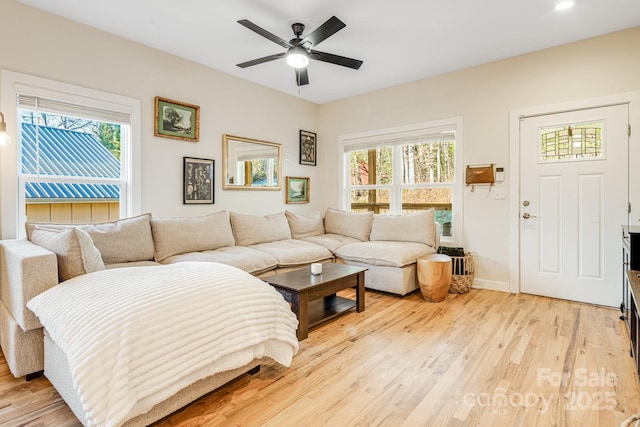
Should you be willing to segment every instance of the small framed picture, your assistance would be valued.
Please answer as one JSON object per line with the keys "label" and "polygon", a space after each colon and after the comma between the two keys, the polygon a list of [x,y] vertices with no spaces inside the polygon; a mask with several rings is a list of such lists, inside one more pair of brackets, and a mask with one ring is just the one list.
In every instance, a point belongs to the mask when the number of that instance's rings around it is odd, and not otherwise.
{"label": "small framed picture", "polygon": [[154,136],[184,140],[194,142],[199,142],[199,106],[176,101],[159,97],[155,97],[155,111]]}
{"label": "small framed picture", "polygon": [[286,203],[290,204],[297,203],[309,203],[309,193],[310,189],[309,187],[310,177],[292,177],[286,176]]}
{"label": "small framed picture", "polygon": [[184,172],[183,185],[183,204],[214,204],[214,186],[215,160],[186,157],[184,157],[184,163],[183,168]]}
{"label": "small framed picture", "polygon": [[316,143],[317,137],[316,133],[300,130],[300,164],[305,165],[309,165],[316,166]]}

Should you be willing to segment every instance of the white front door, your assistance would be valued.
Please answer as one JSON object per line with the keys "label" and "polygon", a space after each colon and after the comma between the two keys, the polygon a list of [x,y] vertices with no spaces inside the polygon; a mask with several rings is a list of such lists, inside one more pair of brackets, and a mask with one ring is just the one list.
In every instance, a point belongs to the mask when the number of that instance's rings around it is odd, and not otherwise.
{"label": "white front door", "polygon": [[522,292],[608,306],[619,306],[621,299],[621,226],[627,223],[627,208],[628,104],[552,114],[522,119],[520,125],[520,284]]}

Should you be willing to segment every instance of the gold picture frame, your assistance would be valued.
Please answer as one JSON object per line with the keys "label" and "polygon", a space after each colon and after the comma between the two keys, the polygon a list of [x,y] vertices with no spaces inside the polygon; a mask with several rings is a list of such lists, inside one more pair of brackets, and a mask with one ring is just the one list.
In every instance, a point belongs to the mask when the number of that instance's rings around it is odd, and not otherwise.
{"label": "gold picture frame", "polygon": [[310,177],[296,177],[286,176],[286,204],[305,203],[309,203],[310,199]]}
{"label": "gold picture frame", "polygon": [[199,137],[200,107],[196,105],[191,104],[160,97],[155,97],[155,105],[154,136],[183,140],[193,142],[199,142]]}
{"label": "gold picture frame", "polygon": [[282,189],[282,144],[260,140],[224,134],[222,148],[222,182],[224,190],[274,190],[278,191]]}

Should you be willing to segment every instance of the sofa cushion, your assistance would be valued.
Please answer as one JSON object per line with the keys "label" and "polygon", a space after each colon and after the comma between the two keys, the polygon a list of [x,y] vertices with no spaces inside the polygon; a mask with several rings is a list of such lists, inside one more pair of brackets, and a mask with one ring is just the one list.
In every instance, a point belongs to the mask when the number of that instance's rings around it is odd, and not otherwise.
{"label": "sofa cushion", "polygon": [[271,214],[262,217],[260,216],[248,215],[231,212],[230,217],[236,244],[240,246],[246,246],[286,239],[291,239],[291,233],[287,219],[284,213]]}
{"label": "sofa cushion", "polygon": [[275,269],[278,263],[276,258],[267,253],[246,247],[238,246],[224,247],[211,251],[195,252],[177,255],[168,258],[163,261],[163,264],[171,264],[179,262],[197,261],[198,262],[217,262],[236,267],[252,274],[258,274]]}
{"label": "sofa cushion", "polygon": [[369,239],[372,241],[398,241],[422,243],[435,248],[434,209],[429,209],[418,213],[403,215],[374,215]]}
{"label": "sofa cushion", "polygon": [[134,217],[126,218],[110,222],[91,224],[38,224],[26,223],[27,238],[31,241],[31,234],[36,226],[43,226],[52,229],[63,229],[75,227],[87,232],[100,252],[104,263],[109,264],[125,262],[154,260],[154,244],[150,224],[151,214],[147,213]]}
{"label": "sofa cushion", "polygon": [[49,229],[42,227],[35,227],[31,235],[31,241],[36,244],[55,253],[57,257],[58,265],[58,273],[59,281],[62,282],[84,274],[96,271],[104,270],[105,266],[101,257],[100,251],[95,247],[91,238],[85,231],[77,228],[55,229]]}
{"label": "sofa cushion", "polygon": [[355,213],[337,210],[329,208],[325,214],[324,222],[325,232],[328,234],[337,234],[357,239],[361,241],[365,241],[369,240],[369,236],[373,219],[373,212],[359,213]]}
{"label": "sofa cushion", "polygon": [[292,238],[297,239],[319,235],[321,235],[325,233],[321,211],[316,211],[300,214],[296,214],[289,211],[284,211],[291,231]]}
{"label": "sofa cushion", "polygon": [[154,261],[134,261],[132,262],[118,263],[105,265],[105,269],[126,268],[143,267],[158,266],[162,264]]}
{"label": "sofa cushion", "polygon": [[278,267],[286,267],[297,266],[329,259],[333,259],[333,255],[329,250],[324,247],[300,240],[294,240],[290,239],[252,245],[250,248],[264,252],[271,255],[277,259]]}
{"label": "sofa cushion", "polygon": [[336,250],[336,256],[345,260],[359,262],[377,266],[403,267],[416,262],[417,258],[434,253],[434,248],[420,243],[407,242],[371,241],[367,242],[350,243],[341,247]]}
{"label": "sofa cushion", "polygon": [[302,238],[301,240],[316,244],[324,247],[333,252],[338,248],[348,243],[360,242],[360,240],[345,236],[337,234],[324,234]]}
{"label": "sofa cushion", "polygon": [[155,248],[155,259],[159,262],[171,256],[179,254],[209,250],[214,250],[221,247],[234,246],[235,242],[228,214],[225,210],[208,215],[199,217],[192,217],[151,219],[151,225]]}

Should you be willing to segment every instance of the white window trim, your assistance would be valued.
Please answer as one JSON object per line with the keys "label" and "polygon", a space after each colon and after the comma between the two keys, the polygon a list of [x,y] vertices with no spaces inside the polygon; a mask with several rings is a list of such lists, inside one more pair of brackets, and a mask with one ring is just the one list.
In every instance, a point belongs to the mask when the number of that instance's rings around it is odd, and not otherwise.
{"label": "white window trim", "polygon": [[[121,150],[121,168],[122,178],[128,182],[128,186],[124,190],[125,206],[121,207],[120,217],[132,216],[141,212],[141,128],[140,101],[136,99],[6,70],[0,72],[0,110],[4,113],[8,132],[12,139],[12,143],[2,148],[0,152],[1,158],[0,167],[2,171],[0,186],[0,198],[2,205],[0,212],[2,239],[7,239],[24,237],[25,233],[23,225],[26,219],[24,208],[20,208],[19,190],[20,150],[19,144],[17,108],[17,94],[27,92],[33,96],[54,97],[72,103],[86,104],[100,108],[126,112],[130,115],[131,141],[123,140]],[[20,199],[24,200],[24,193]]]}
{"label": "white window trim", "polygon": [[[463,190],[464,186],[463,169],[463,118],[459,116],[451,118],[420,123],[404,126],[350,134],[339,135],[339,143],[338,164],[342,173],[339,174],[340,208],[346,210],[350,207],[347,191],[347,182],[345,177],[349,175],[349,163],[345,161],[345,150],[351,146],[367,143],[404,138],[436,133],[443,129],[455,127],[456,131],[455,164],[456,171],[455,176],[455,182],[453,186],[453,207],[452,214],[453,236],[441,236],[441,242],[447,245],[462,246],[463,238]],[[389,188],[389,185],[371,185],[371,189],[378,189]],[[398,165],[394,164],[394,174],[399,174]],[[433,184],[429,186],[438,186],[438,184]],[[394,182],[397,182],[394,175]]]}

